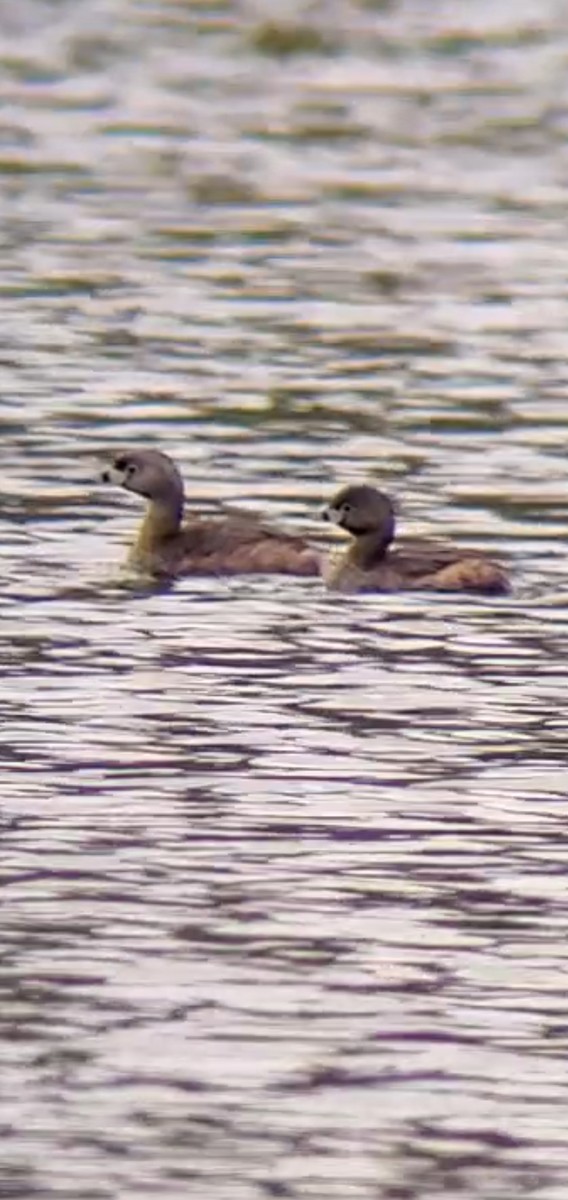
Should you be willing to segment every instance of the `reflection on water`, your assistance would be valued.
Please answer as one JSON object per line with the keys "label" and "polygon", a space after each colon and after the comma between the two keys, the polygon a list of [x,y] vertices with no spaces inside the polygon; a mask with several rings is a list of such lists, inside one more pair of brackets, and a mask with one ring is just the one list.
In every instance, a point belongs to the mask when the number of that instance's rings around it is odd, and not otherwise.
{"label": "reflection on water", "polygon": [[[565,21],[558,5],[376,3],[298,6],[282,15],[273,5],[30,1],[3,14],[0,45],[7,101],[0,127],[0,178],[3,196],[0,368],[3,443],[0,662],[0,828],[2,839],[0,1195],[115,1200],[198,1195],[203,1200],[418,1200],[442,1197],[565,1200],[568,1165],[565,1130],[567,929],[565,807],[568,442]],[[345,481],[370,478],[396,494],[407,530],[453,537],[512,559],[516,592],[501,601],[427,596],[333,598],[314,580],[189,580],[169,589],[125,586],[118,567],[139,511],[133,499],[97,488],[97,454],[126,442],[159,445],[180,461],[192,499],[206,512],[235,502],[318,538],[320,503]]]}

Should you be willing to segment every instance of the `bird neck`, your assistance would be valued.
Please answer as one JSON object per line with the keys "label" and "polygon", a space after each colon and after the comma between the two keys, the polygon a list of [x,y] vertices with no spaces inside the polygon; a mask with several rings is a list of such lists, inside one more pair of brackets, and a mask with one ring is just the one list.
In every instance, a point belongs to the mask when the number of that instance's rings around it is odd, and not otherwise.
{"label": "bird neck", "polygon": [[166,498],[154,499],[150,500],[133,549],[136,557],[150,554],[158,550],[179,531],[183,513],[183,495],[180,493]]}
{"label": "bird neck", "polygon": [[348,552],[348,558],[350,563],[363,570],[370,570],[384,559],[390,540],[384,536],[383,531],[375,531],[361,534],[354,538]]}

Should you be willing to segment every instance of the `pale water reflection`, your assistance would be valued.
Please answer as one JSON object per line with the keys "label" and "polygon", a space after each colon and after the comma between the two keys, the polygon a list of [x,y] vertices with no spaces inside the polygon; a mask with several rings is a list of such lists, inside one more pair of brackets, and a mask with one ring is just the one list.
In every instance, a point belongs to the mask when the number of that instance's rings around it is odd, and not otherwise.
{"label": "pale water reflection", "polygon": [[[565,1199],[568,1184],[566,718],[568,631],[568,429],[566,185],[566,22],[560,5],[376,3],[294,7],[294,29],[278,29],[275,5],[29,1],[1,18],[6,97],[0,151],[3,221],[1,400],[0,832],[2,841],[0,1196],[104,1200],[197,1196],[201,1200],[454,1200]],[[199,507],[238,503],[319,538],[319,506],[340,483],[369,477],[397,495],[407,529],[457,538],[511,558],[516,590],[500,600],[424,596],[333,598],[314,580],[188,580],[171,589],[126,586],[118,565],[140,509],[132,499],[97,487],[98,452],[130,442],[158,445],[176,456]]]}

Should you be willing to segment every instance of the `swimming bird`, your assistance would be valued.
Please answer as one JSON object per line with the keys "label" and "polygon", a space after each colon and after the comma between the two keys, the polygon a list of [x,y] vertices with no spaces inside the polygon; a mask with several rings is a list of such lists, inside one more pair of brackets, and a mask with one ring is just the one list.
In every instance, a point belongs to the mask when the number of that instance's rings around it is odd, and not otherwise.
{"label": "swimming bird", "polygon": [[505,594],[511,589],[505,568],[482,553],[426,539],[404,539],[394,543],[396,528],[394,506],[389,496],[370,485],[351,485],[340,490],[323,512],[323,518],[339,526],[351,536],[351,543],[343,553],[329,558],[321,572],[329,589],[347,593],[370,592],[392,592],[404,590],[424,590],[444,592],[468,592],[494,595]]}
{"label": "swimming bird", "polygon": [[126,448],[115,453],[102,474],[103,482],[114,484],[145,499],[147,503],[146,513],[128,557],[128,565],[137,571],[159,577],[175,577],[185,575],[258,573],[312,576],[319,574],[320,557],[303,538],[281,532],[246,514],[234,514],[218,517],[192,517],[183,524],[184,502],[184,484],[177,466],[167,455],[155,449]]}

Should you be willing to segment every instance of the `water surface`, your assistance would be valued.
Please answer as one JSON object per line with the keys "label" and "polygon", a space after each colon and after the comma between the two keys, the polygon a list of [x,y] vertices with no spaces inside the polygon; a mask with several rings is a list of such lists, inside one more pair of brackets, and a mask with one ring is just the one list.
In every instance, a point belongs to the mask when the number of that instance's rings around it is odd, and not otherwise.
{"label": "water surface", "polygon": [[[109,1200],[199,1196],[200,1200],[432,1200],[565,1199],[568,1174],[566,720],[568,473],[566,227],[567,29],[564,5],[495,2],[257,5],[31,0],[2,14],[3,116],[0,128],[0,183],[3,201],[0,347],[3,589],[0,631],[0,828],[2,839],[0,1191],[3,1196]],[[130,442],[162,447],[180,462],[194,504],[207,512],[235,502],[319,538],[319,506],[339,484],[369,478],[395,494],[405,529],[455,538],[510,558],[516,590],[505,600],[424,596],[333,598],[314,580],[188,580],[169,590],[124,587],[118,567],[139,512],[135,501],[98,487],[97,454]]]}

